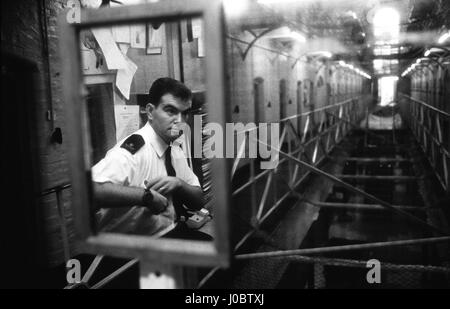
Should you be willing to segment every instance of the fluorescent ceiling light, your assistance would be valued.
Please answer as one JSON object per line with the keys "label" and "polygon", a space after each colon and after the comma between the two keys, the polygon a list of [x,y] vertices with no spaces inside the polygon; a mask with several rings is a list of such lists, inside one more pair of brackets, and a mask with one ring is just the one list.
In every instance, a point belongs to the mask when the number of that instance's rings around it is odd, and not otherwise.
{"label": "fluorescent ceiling light", "polygon": [[391,7],[382,7],[376,11],[375,15],[373,19],[374,33],[376,39],[376,43],[381,44],[394,44],[398,43],[399,39],[400,27],[400,16],[397,10]]}
{"label": "fluorescent ceiling light", "polygon": [[233,0],[223,0],[224,9],[226,14],[230,16],[238,16],[244,13],[248,6],[248,1],[243,0],[239,1]]}
{"label": "fluorescent ceiling light", "polygon": [[446,40],[450,38],[450,31],[448,31],[442,35],[441,36],[438,40],[439,45],[440,44],[443,44]]}
{"label": "fluorescent ceiling light", "polygon": [[333,54],[331,52],[327,51],[315,51],[317,52],[312,52],[307,54],[307,55],[314,56],[320,56],[318,57],[322,56],[328,58],[332,58]]}
{"label": "fluorescent ceiling light", "polygon": [[394,9],[390,7],[383,7],[378,10],[375,14],[373,21],[375,27],[389,28],[390,27],[398,28],[400,23],[400,16],[397,10]]}
{"label": "fluorescent ceiling light", "polygon": [[[263,4],[283,4],[295,2],[301,2],[298,0],[257,0],[258,3]],[[309,1],[311,0],[303,0],[303,2]],[[230,0],[233,1],[240,1],[238,0]]]}
{"label": "fluorescent ceiling light", "polygon": [[431,55],[432,54],[438,53],[442,53],[446,51],[446,49],[438,47],[434,47],[429,49],[425,52],[424,56],[427,57]]}
{"label": "fluorescent ceiling light", "polygon": [[288,26],[284,26],[270,32],[266,37],[271,38],[290,38],[295,39],[303,43],[306,42],[306,37],[302,34],[297,31],[293,30],[291,30]]}
{"label": "fluorescent ceiling light", "polygon": [[332,53],[327,51],[322,51],[318,53],[322,54],[324,57],[328,58],[331,58],[332,57]]}
{"label": "fluorescent ceiling light", "polygon": [[295,39],[301,42],[306,42],[306,37],[298,32],[296,31],[291,31],[290,36]]}

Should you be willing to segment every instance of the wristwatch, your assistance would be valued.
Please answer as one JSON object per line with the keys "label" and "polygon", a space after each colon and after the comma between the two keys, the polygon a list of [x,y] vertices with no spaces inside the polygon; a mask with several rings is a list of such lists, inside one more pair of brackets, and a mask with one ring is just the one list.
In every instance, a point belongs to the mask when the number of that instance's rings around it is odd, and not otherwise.
{"label": "wristwatch", "polygon": [[153,201],[153,194],[149,188],[148,188],[144,190],[144,195],[143,193],[142,201],[143,205],[147,207],[151,206],[151,205]]}

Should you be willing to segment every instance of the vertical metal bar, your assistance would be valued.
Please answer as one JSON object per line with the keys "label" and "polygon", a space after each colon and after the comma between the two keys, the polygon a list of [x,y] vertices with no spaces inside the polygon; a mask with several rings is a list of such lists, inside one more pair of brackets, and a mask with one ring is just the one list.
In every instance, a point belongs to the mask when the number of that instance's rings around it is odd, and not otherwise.
{"label": "vertical metal bar", "polygon": [[[274,197],[272,202],[275,204],[278,198],[278,183],[276,179],[280,170],[278,165],[274,170],[274,173],[275,179],[273,183],[274,194],[273,197]],[[285,124],[280,138],[279,144],[281,148],[283,144],[287,133],[287,127]]]}
{"label": "vertical metal bar", "polygon": [[447,163],[446,155],[444,149],[444,143],[441,125],[441,118],[440,114],[436,113],[436,123],[437,137],[439,144],[440,151],[439,152],[441,156],[442,162],[443,171],[444,175],[443,176],[447,191],[449,191],[450,190],[449,183],[449,179]]}
{"label": "vertical metal bar", "polygon": [[304,143],[306,141],[306,137],[308,132],[310,120],[310,115],[308,115],[306,120],[303,132],[303,134],[302,138],[301,143]]}
{"label": "vertical metal bar", "polygon": [[245,146],[246,142],[247,134],[244,134],[243,141],[241,145],[239,146],[239,150],[236,158],[234,161],[232,168],[231,175],[231,177],[232,179],[238,167],[240,159],[241,159],[245,151]]}
{"label": "vertical metal bar", "polygon": [[[338,138],[340,131],[340,127],[342,123],[342,121],[338,120],[338,123],[336,127],[336,132],[334,138],[335,144],[338,143]],[[338,111],[339,118],[342,118],[342,106],[339,107],[339,113]]]}
{"label": "vertical metal bar", "polygon": [[329,129],[326,135],[326,142],[325,149],[326,153],[328,153],[330,148],[330,138],[331,130]]}
{"label": "vertical metal bar", "polygon": [[256,217],[258,225],[259,224],[259,220],[261,219],[264,208],[268,194],[272,180],[273,176],[273,172],[271,172],[268,177],[261,201],[260,202],[257,214]]}
{"label": "vertical metal bar", "polygon": [[100,263],[103,258],[103,255],[96,255],[96,256],[86,272],[83,277],[81,281],[87,283],[88,283],[90,279]]}
{"label": "vertical metal bar", "polygon": [[[295,134],[290,134],[293,133],[292,126],[292,122],[291,124],[290,120],[287,120],[288,124],[285,123],[285,125],[289,127],[288,131],[292,132],[291,133],[287,132],[288,149],[288,153],[291,154],[292,154],[292,149],[291,140],[294,136],[295,138]],[[292,170],[292,166],[293,164],[290,160],[288,163],[288,179],[289,183],[292,183],[293,179],[292,178],[293,175]]]}
{"label": "vertical metal bar", "polygon": [[392,109],[392,138],[394,146],[396,144],[395,131],[395,114],[393,106]]}
{"label": "vertical metal bar", "polygon": [[250,160],[250,177],[249,181],[251,182],[251,220],[252,224],[256,224],[257,220],[256,215],[257,215],[256,196],[256,191],[255,172],[255,160]]}
{"label": "vertical metal bar", "polygon": [[449,191],[450,191],[449,177],[449,173],[448,168],[447,161],[446,157],[444,153],[442,153],[443,165],[444,175],[444,179],[446,186],[446,190]]}

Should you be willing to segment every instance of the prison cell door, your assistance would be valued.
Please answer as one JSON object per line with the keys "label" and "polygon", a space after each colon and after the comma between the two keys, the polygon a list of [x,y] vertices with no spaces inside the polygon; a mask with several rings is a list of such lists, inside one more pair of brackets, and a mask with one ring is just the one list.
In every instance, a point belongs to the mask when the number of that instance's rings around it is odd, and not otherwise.
{"label": "prison cell door", "polygon": [[254,103],[255,113],[255,123],[257,124],[265,121],[264,99],[264,79],[258,77],[254,79],[253,86]]}

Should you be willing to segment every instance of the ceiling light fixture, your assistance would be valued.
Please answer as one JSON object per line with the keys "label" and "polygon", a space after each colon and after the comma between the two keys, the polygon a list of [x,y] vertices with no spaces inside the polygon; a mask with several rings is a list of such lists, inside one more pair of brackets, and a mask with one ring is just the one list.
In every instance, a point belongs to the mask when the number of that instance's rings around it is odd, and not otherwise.
{"label": "ceiling light fixture", "polygon": [[[297,0],[257,0],[258,3],[263,4],[283,4],[295,2],[300,2]],[[311,0],[303,0],[303,2],[309,1]],[[234,0],[232,1],[236,1],[238,0]]]}
{"label": "ceiling light fixture", "polygon": [[442,34],[438,40],[438,44],[442,44],[450,38],[450,31],[445,32],[447,33]]}
{"label": "ceiling light fixture", "polygon": [[331,52],[327,51],[315,51],[317,52],[313,52],[307,53],[307,56],[318,57],[322,57],[329,58],[329,59],[333,57],[333,54]]}
{"label": "ceiling light fixture", "polygon": [[293,30],[287,26],[283,26],[281,27],[273,30],[264,37],[278,39],[285,38],[289,38],[294,39],[302,43],[306,42],[306,36],[301,33],[295,30]]}
{"label": "ceiling light fixture", "polygon": [[249,1],[245,0],[238,1],[234,0],[223,0],[223,4],[224,10],[226,14],[227,15],[231,17],[236,17],[241,15],[245,12],[249,5]]}
{"label": "ceiling light fixture", "polygon": [[351,64],[347,64],[347,63],[341,60],[337,63],[341,66],[349,69],[364,77],[368,79],[372,79],[372,77],[368,74],[361,70],[355,67]]}

